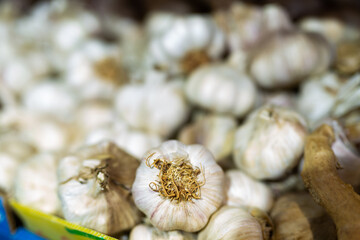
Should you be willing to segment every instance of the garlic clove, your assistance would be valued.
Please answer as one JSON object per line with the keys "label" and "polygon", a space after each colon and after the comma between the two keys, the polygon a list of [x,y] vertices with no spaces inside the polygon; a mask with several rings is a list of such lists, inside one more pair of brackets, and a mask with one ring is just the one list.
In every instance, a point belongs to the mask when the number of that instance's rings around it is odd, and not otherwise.
{"label": "garlic clove", "polygon": [[172,240],[193,240],[197,238],[193,234],[181,231],[169,231],[167,232],[161,231],[153,227],[145,225],[146,224],[141,224],[136,226],[131,230],[129,240],[135,240],[139,239],[148,240],[163,240],[167,239]]}
{"label": "garlic clove", "polygon": [[[223,191],[224,175],[222,170],[216,163],[211,153],[200,145],[185,145],[175,140],[171,140],[163,143],[160,147],[152,149],[145,155],[137,171],[135,181],[133,185],[132,191],[135,203],[139,209],[149,217],[152,224],[161,231],[183,230],[189,232],[194,232],[198,231],[206,225],[210,216],[221,204],[223,200]],[[160,183],[164,184],[175,176],[177,182],[171,187],[166,189],[161,187]],[[159,173],[160,165],[166,163],[169,168],[168,173],[163,172]],[[188,177],[192,180],[192,185],[186,186]],[[177,175],[182,171],[187,172],[187,175]],[[159,179],[159,176],[165,174],[165,178]],[[182,176],[180,179],[176,176]]]}

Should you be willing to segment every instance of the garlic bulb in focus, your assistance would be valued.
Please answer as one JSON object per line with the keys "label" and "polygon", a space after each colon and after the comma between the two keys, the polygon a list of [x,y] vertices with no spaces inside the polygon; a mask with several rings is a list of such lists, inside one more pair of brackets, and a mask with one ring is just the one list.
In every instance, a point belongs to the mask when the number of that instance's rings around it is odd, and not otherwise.
{"label": "garlic bulb in focus", "polygon": [[302,83],[300,87],[300,94],[297,103],[297,108],[307,119],[311,127],[317,122],[329,116],[332,108],[336,100],[336,97],[341,86],[344,84],[342,80],[336,73],[329,72],[322,75],[313,77]]}
{"label": "garlic bulb in focus", "polygon": [[189,232],[194,232],[198,231],[204,227],[212,213],[216,211],[223,201],[223,194],[224,174],[221,168],[216,163],[211,153],[200,145],[185,145],[180,142],[175,140],[163,142],[160,147],[149,150],[142,161],[136,173],[136,178],[132,190],[133,195],[136,206],[149,217],[152,224],[161,231],[183,230]]}
{"label": "garlic bulb in focus", "polygon": [[57,193],[57,187],[58,187],[56,171],[57,171],[58,157],[57,155],[50,153],[41,153],[30,158],[20,165],[17,172],[14,189],[14,196],[17,202],[31,207],[49,214],[61,215],[61,207],[60,200]]}
{"label": "garlic bulb in focus", "polygon": [[58,170],[59,192],[63,213],[66,220],[101,232],[107,234],[114,234],[132,228],[139,220],[138,212],[132,202],[130,191],[135,175],[135,171],[138,166],[138,161],[120,149],[114,144],[110,142],[103,142],[93,146],[85,147],[70,155],[64,158],[60,161]]}
{"label": "garlic bulb in focus", "polygon": [[183,92],[183,83],[180,81],[174,81],[169,83],[153,85],[129,85],[122,87],[116,95],[115,104],[115,108],[120,117],[132,127],[136,129],[166,137],[172,133],[177,128],[186,120],[189,112],[189,107],[186,102]]}
{"label": "garlic bulb in focus", "polygon": [[240,73],[233,68],[225,65],[206,65],[208,66],[201,67],[195,70],[190,76],[186,83],[185,89],[187,98],[193,103],[202,107],[218,113],[224,113],[231,114],[237,117],[242,117],[254,106],[256,95],[256,87],[249,77]]}
{"label": "garlic bulb in focus", "polygon": [[230,240],[234,239],[241,240],[253,240],[268,239],[263,234],[262,226],[255,217],[245,210],[241,208],[236,207],[224,206],[214,214],[211,217],[209,222],[205,228],[200,232],[198,236],[198,240],[210,240],[215,239]]}
{"label": "garlic bulb in focus", "polygon": [[188,73],[199,66],[203,64],[219,58],[224,50],[224,36],[222,32],[215,24],[209,16],[195,15],[190,15],[182,17],[178,16],[174,20],[170,22],[160,30],[158,30],[159,34],[157,34],[150,39],[147,60],[150,64],[173,74],[182,73]]}
{"label": "garlic bulb in focus", "polygon": [[166,231],[161,231],[153,227],[145,225],[146,224],[141,224],[136,226],[131,230],[129,240],[163,240],[167,239],[168,240],[195,240],[196,238],[193,234],[185,232],[179,231],[172,231],[164,232]]}
{"label": "garlic bulb in focus", "polygon": [[238,128],[235,134],[234,152],[234,161],[237,166],[255,179],[275,179],[283,176],[286,172],[291,170],[297,163],[303,153],[307,129],[307,125],[304,119],[295,111],[281,107],[268,105],[260,108],[253,112],[247,119],[245,123]]}
{"label": "garlic bulb in focus", "polygon": [[197,116],[193,122],[183,128],[180,132],[178,139],[182,142],[186,144],[200,144],[208,148],[214,156],[216,161],[220,161],[227,157],[232,153],[233,147],[235,129],[237,124],[235,119],[231,117],[227,116],[216,115],[210,114],[212,115],[203,115]]}
{"label": "garlic bulb in focus", "polygon": [[295,85],[308,76],[324,72],[330,65],[333,59],[333,50],[325,38],[318,34],[314,33],[305,33],[293,31],[283,31],[272,35],[255,50],[250,61],[249,69],[251,74],[259,85],[265,88],[271,88],[290,87]]}
{"label": "garlic bulb in focus", "polygon": [[272,206],[273,202],[273,195],[270,188],[262,182],[255,180],[248,176],[240,170],[230,170],[225,173],[226,177],[226,205],[238,207],[244,206],[251,207],[256,207],[265,212],[270,210]]}

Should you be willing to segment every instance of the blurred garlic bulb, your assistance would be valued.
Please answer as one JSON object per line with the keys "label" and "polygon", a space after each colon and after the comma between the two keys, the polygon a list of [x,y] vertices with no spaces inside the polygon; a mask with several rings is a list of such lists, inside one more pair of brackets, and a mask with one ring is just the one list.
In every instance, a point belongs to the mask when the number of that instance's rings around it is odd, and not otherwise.
{"label": "blurred garlic bulb", "polygon": [[244,209],[236,207],[225,206],[212,215],[208,224],[203,230],[199,232],[198,240],[209,240],[216,239],[231,240],[235,239],[240,240],[252,240],[269,239],[268,236],[264,236],[262,226],[255,217],[252,216],[249,212]]}
{"label": "blurred garlic bulb", "polygon": [[78,91],[80,96],[85,99],[111,99],[114,95],[118,87],[128,81],[124,70],[121,65],[120,55],[120,51],[116,45],[111,45],[95,40],[90,40],[85,43],[76,51],[71,54],[69,58],[65,75],[66,83],[73,87]]}
{"label": "blurred garlic bulb", "polygon": [[194,232],[198,231],[204,227],[212,213],[216,211],[223,201],[223,194],[224,174],[222,170],[216,163],[211,153],[200,145],[185,145],[175,140],[163,142],[160,147],[149,150],[142,161],[136,173],[136,178],[132,190],[133,195],[136,206],[149,217],[152,224],[157,228],[162,231],[183,230],[189,232]]}
{"label": "blurred garlic bulb", "polygon": [[62,82],[57,81],[53,80],[47,80],[34,85],[24,93],[23,98],[23,104],[28,111],[39,114],[46,114],[54,116],[64,120],[69,119],[75,110],[77,106],[78,101],[75,94],[72,89],[67,86]]}
{"label": "blurred garlic bulb", "polygon": [[145,240],[195,240],[196,238],[193,234],[181,231],[161,231],[153,227],[145,225],[146,224],[141,224],[136,226],[132,229],[130,233],[129,240],[136,240],[140,239]]}
{"label": "blurred garlic bulb", "polygon": [[222,113],[231,114],[237,117],[242,117],[254,106],[256,95],[256,87],[249,77],[244,74],[242,74],[233,68],[225,65],[208,65],[196,69],[190,76],[186,83],[185,89],[186,95],[190,102],[194,103],[194,104],[217,113]]}
{"label": "blurred garlic bulb", "polygon": [[259,85],[265,88],[275,89],[274,88],[290,87],[295,85],[308,76],[324,72],[330,65],[333,59],[333,50],[325,38],[318,34],[314,33],[305,33],[294,31],[283,31],[272,35],[265,41],[254,51],[249,64],[249,69],[251,74]]}
{"label": "blurred garlic bulb", "polygon": [[343,41],[353,40],[360,38],[360,32],[355,28],[345,24],[337,19],[333,18],[325,18],[321,19],[321,18],[310,17],[302,20],[299,25],[300,29],[304,30],[304,31],[320,33],[327,38],[327,40],[333,44],[338,44]]}
{"label": "blurred garlic bulb", "polygon": [[119,116],[132,127],[136,129],[166,137],[168,136],[186,120],[189,112],[189,107],[186,102],[183,92],[183,83],[180,81],[173,81],[165,84],[147,85],[128,85],[121,88],[116,95],[115,104],[115,108]]}
{"label": "blurred garlic bulb", "polygon": [[337,70],[345,74],[354,74],[358,72],[359,72],[360,68],[360,39],[353,41],[348,41],[340,43],[337,47],[336,60],[335,65]]}
{"label": "blurred garlic bulb", "polygon": [[8,133],[2,133],[0,136],[0,191],[7,192],[12,192],[13,188],[13,185],[18,167],[25,159],[36,153],[36,149],[22,136],[9,131]]}
{"label": "blurred garlic bulb", "polygon": [[103,142],[97,145],[81,148],[75,153],[67,156],[60,161],[58,169],[59,193],[63,213],[66,220],[95,230],[107,234],[114,234],[132,228],[140,220],[136,209],[132,201],[130,191],[135,175],[135,171],[138,166],[138,161],[120,149],[114,144],[110,142]]}
{"label": "blurred garlic bulb", "polygon": [[178,139],[185,144],[200,144],[204,146],[209,149],[214,156],[216,161],[222,160],[232,154],[234,138],[235,129],[237,124],[235,119],[231,117],[227,116],[216,115],[210,114],[212,115],[201,115],[196,117],[193,122],[185,126],[180,132]]}
{"label": "blurred garlic bulb", "polygon": [[177,18],[178,18],[176,14],[174,14],[167,12],[155,12],[150,14],[147,18],[145,23],[145,27],[147,34],[151,37],[159,36],[159,35],[163,34],[166,30],[170,28]]}
{"label": "blurred garlic bulb", "polygon": [[238,167],[251,176],[256,179],[275,179],[283,176],[286,172],[291,170],[299,161],[304,149],[305,139],[307,132],[307,125],[304,119],[295,111],[281,107],[268,105],[260,108],[255,111],[247,118],[246,122],[237,129],[235,136],[234,150],[233,154],[235,163]]}
{"label": "blurred garlic bulb", "polygon": [[89,132],[86,138],[85,142],[90,145],[98,143],[104,140],[109,140],[113,141],[120,147],[128,153],[137,158],[137,159],[141,159],[144,154],[150,149],[158,146],[162,143],[162,138],[156,134],[152,134],[132,129],[125,123],[123,123],[118,120],[116,124],[95,129]]}
{"label": "blurred garlic bulb", "polygon": [[287,91],[279,91],[271,92],[263,91],[257,97],[257,101],[256,106],[260,107],[264,105],[274,105],[282,107],[284,107],[292,109],[296,107],[297,95],[294,93]]}
{"label": "blurred garlic bulb", "polygon": [[244,206],[251,207],[256,207],[265,212],[270,210],[272,206],[274,200],[273,195],[270,188],[264,183],[255,180],[248,176],[240,170],[230,170],[225,173],[226,177],[226,205],[238,207]]}
{"label": "blurred garlic bulb", "polygon": [[209,16],[195,15],[190,15],[185,17],[178,17],[159,30],[158,29],[159,34],[157,34],[150,39],[147,60],[149,64],[172,74],[183,73],[189,73],[194,69],[203,64],[219,58],[224,50],[224,36],[222,32],[215,24]]}
{"label": "blurred garlic bulb", "polygon": [[229,10],[215,13],[215,17],[216,21],[226,34],[227,40],[231,50],[231,52],[242,50],[246,51],[255,46],[268,34],[281,30],[288,30],[292,28],[292,24],[287,14],[280,6],[273,4],[266,5],[263,9],[252,5],[237,2],[232,4]]}
{"label": "blurred garlic bulb", "polygon": [[18,167],[16,176],[14,190],[14,198],[20,203],[49,214],[61,215],[61,206],[57,191],[58,186],[56,173],[59,156],[51,153],[41,153],[28,159]]}
{"label": "blurred garlic bulb", "polygon": [[311,127],[315,123],[329,116],[332,108],[336,100],[336,98],[340,88],[344,83],[340,77],[335,73],[331,72],[328,72],[324,74],[319,76],[315,76],[302,83],[300,86],[300,92],[299,97],[297,103],[297,109],[306,117],[309,122]]}

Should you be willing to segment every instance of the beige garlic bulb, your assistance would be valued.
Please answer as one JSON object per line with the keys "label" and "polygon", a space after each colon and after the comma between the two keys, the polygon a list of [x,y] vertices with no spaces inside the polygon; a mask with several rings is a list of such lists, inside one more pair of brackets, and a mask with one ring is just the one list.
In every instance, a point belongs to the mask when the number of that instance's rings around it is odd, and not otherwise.
{"label": "beige garlic bulb", "polygon": [[208,115],[201,114],[201,115],[195,117],[194,121],[182,128],[179,134],[178,139],[182,142],[186,144],[200,144],[204,146],[209,149],[214,156],[216,161],[222,160],[230,156],[233,149],[234,135],[237,124],[235,119],[232,117],[212,114]]}
{"label": "beige garlic bulb", "polygon": [[304,149],[305,139],[307,132],[307,125],[303,117],[296,112],[292,110],[276,106],[268,105],[260,108],[253,112],[247,119],[245,123],[238,128],[235,135],[234,150],[234,161],[237,166],[255,179],[275,179],[283,176],[286,172],[291,170],[299,161]]}
{"label": "beige garlic bulb", "polygon": [[149,218],[151,223],[157,228],[162,231],[182,230],[189,232],[195,232],[200,230],[206,225],[211,214],[217,210],[222,203],[224,195],[223,189],[224,179],[224,174],[221,168],[216,163],[211,153],[204,147],[200,145],[185,145],[178,141],[174,140],[163,142],[158,148],[150,149],[142,161],[136,173],[136,178],[132,190],[133,195],[136,206]]}
{"label": "beige garlic bulb", "polygon": [[224,50],[224,36],[222,32],[215,24],[213,20],[209,16],[195,15],[190,15],[188,16],[179,16],[165,25],[157,34],[150,39],[148,53],[146,60],[150,65],[174,74],[179,73],[188,73],[197,67],[202,64],[219,58]]}
{"label": "beige garlic bulb", "polygon": [[198,240],[210,240],[214,239],[231,240],[263,240],[269,239],[268,236],[264,236],[262,226],[257,219],[250,214],[247,210],[241,208],[235,207],[225,206],[212,215],[208,224],[203,230],[199,232]]}
{"label": "beige garlic bulb", "polygon": [[115,108],[119,116],[132,127],[136,129],[166,137],[172,133],[186,120],[189,112],[189,107],[185,100],[183,92],[183,83],[180,81],[173,81],[165,84],[147,85],[128,85],[121,88],[116,95],[115,104]]}
{"label": "beige garlic bulb", "polygon": [[314,33],[306,33],[295,31],[282,31],[268,37],[253,53],[249,65],[249,69],[251,74],[259,85],[265,88],[275,89],[274,88],[290,87],[295,85],[308,76],[324,72],[330,65],[333,59],[333,50],[325,38],[318,34]]}
{"label": "beige garlic bulb", "polygon": [[299,97],[297,101],[297,108],[307,119],[311,125],[329,116],[332,108],[336,100],[337,95],[340,89],[344,82],[336,73],[328,72],[324,74],[319,76],[315,76],[302,83],[300,86],[300,92]]}
{"label": "beige garlic bulb", "polygon": [[143,224],[141,224],[136,226],[132,229],[130,233],[129,240],[136,240],[140,239],[145,240],[195,240],[196,238],[194,234],[181,231],[161,231],[157,229],[154,227]]}
{"label": "beige garlic bulb", "polygon": [[59,192],[63,213],[66,220],[101,232],[107,234],[114,234],[131,228],[137,224],[140,219],[137,210],[133,204],[131,197],[130,189],[135,176],[135,171],[138,166],[137,160],[120,149],[113,142],[103,142],[96,145],[84,147],[62,159],[59,164],[58,172]]}
{"label": "beige garlic bulb", "polygon": [[242,117],[254,106],[256,95],[256,87],[249,77],[245,74],[239,72],[230,66],[222,65],[208,65],[196,69],[190,76],[186,83],[185,89],[187,98],[194,104],[217,113],[222,113],[231,114],[237,117]]}
{"label": "beige garlic bulb", "polygon": [[226,177],[226,205],[238,207],[244,206],[249,207],[255,207],[265,212],[270,210],[272,206],[274,199],[273,195],[270,188],[264,183],[255,180],[247,175],[243,172],[239,170],[230,170],[225,173]]}
{"label": "beige garlic bulb", "polygon": [[57,167],[59,156],[52,153],[41,153],[33,156],[20,165],[17,171],[14,188],[14,198],[20,203],[49,214],[61,215],[61,206],[57,191],[58,186],[57,175]]}

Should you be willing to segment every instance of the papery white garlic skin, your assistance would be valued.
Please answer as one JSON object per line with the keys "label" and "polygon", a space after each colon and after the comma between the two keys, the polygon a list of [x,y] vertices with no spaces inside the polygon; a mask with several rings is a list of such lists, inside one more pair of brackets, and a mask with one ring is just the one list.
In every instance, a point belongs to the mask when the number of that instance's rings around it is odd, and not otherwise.
{"label": "papery white garlic skin", "polygon": [[56,171],[57,171],[58,156],[51,153],[41,153],[30,158],[20,165],[17,171],[14,190],[14,197],[19,203],[30,206],[43,212],[50,214],[61,215],[61,206],[57,191],[58,184]]}
{"label": "papery white garlic skin", "polygon": [[304,119],[296,112],[292,110],[275,106],[268,105],[260,108],[253,112],[247,119],[245,123],[238,128],[235,134],[234,152],[234,161],[237,166],[255,179],[275,179],[282,176],[296,165],[303,152],[307,130],[307,125]]}
{"label": "papery white garlic skin", "polygon": [[222,160],[227,157],[231,154],[233,149],[234,135],[237,123],[233,117],[212,114],[210,115],[201,115],[195,118],[195,121],[189,125],[185,126],[181,131],[179,135],[179,140],[186,144],[200,144],[208,148],[213,155],[217,161]]}
{"label": "papery white garlic skin", "polygon": [[145,225],[146,224],[141,224],[136,226],[132,229],[130,233],[129,240],[136,240],[140,239],[145,240],[166,240],[164,239],[171,240],[193,240],[196,238],[190,233],[178,231],[169,231],[167,232],[161,231],[153,227]]}
{"label": "papery white garlic skin", "polygon": [[143,224],[141,224],[136,226],[131,230],[129,238],[129,240],[135,240],[139,239],[148,240],[153,240],[153,236],[151,227],[147,226]]}
{"label": "papery white garlic skin", "polygon": [[335,103],[337,94],[339,90],[343,83],[339,77],[336,73],[329,72],[322,75],[313,77],[307,80],[301,84],[299,97],[297,103],[297,107],[300,113],[302,113],[307,119],[311,125],[322,119],[324,119],[330,115],[331,109]]}
{"label": "papery white garlic skin", "polygon": [[[223,194],[224,174],[221,168],[216,163],[211,153],[200,145],[185,145],[178,141],[174,140],[164,142],[159,148],[151,149],[145,156],[136,172],[136,176],[132,191],[136,206],[149,217],[152,224],[161,231],[183,230],[189,232],[193,232],[198,231],[206,225],[210,216],[221,204],[223,200]],[[200,187],[201,199],[193,199],[193,202],[185,201],[176,202],[161,196],[156,192],[149,188],[149,184],[158,180],[159,169],[147,167],[145,158],[149,158],[150,164],[157,158],[166,158],[172,161],[180,158],[187,158],[193,167],[198,167],[202,172],[200,175],[204,174],[205,184]],[[202,176],[198,176],[198,180],[202,180]]]}
{"label": "papery white garlic skin", "polygon": [[249,213],[245,210],[241,208],[236,207],[224,206],[213,215],[212,216],[207,226],[200,232],[198,236],[198,240],[204,240],[219,239],[230,240],[234,239],[243,240],[256,240],[263,239],[263,235],[262,228],[258,221]]}
{"label": "papery white garlic skin", "polygon": [[314,33],[305,33],[293,31],[283,31],[272,35],[258,47],[251,57],[249,68],[251,74],[259,85],[265,88],[273,89],[274,88],[294,86],[302,80],[310,75],[321,73],[327,69],[333,60],[333,50],[325,38],[318,34]]}
{"label": "papery white garlic skin", "polygon": [[240,170],[230,170],[225,173],[226,177],[226,205],[231,206],[239,207],[243,206],[252,207],[256,207],[266,212],[270,210],[274,202],[273,195],[270,188],[262,182],[255,180],[248,176]]}
{"label": "papery white garlic skin", "polygon": [[185,17],[178,17],[174,20],[169,22],[169,24],[158,30],[154,37],[150,39],[148,53],[148,60],[150,64],[158,66],[168,72],[173,73],[182,73],[187,69],[184,69],[181,62],[192,53],[200,53],[204,54],[211,59],[218,59],[224,50],[224,36],[222,32],[215,24],[209,16],[195,15],[190,15]]}
{"label": "papery white garlic skin", "polygon": [[233,68],[225,65],[208,65],[199,68],[192,73],[186,84],[185,89],[187,98],[194,104],[217,113],[225,113],[240,117],[244,116],[255,104],[256,92],[256,87],[249,77],[240,73]]}
{"label": "papery white garlic skin", "polygon": [[183,83],[179,81],[174,81],[166,84],[150,85],[129,85],[122,87],[116,95],[115,104],[115,108],[119,116],[132,127],[136,129],[166,137],[172,133],[177,128],[186,120],[189,112],[189,107],[185,99],[183,92]]}

